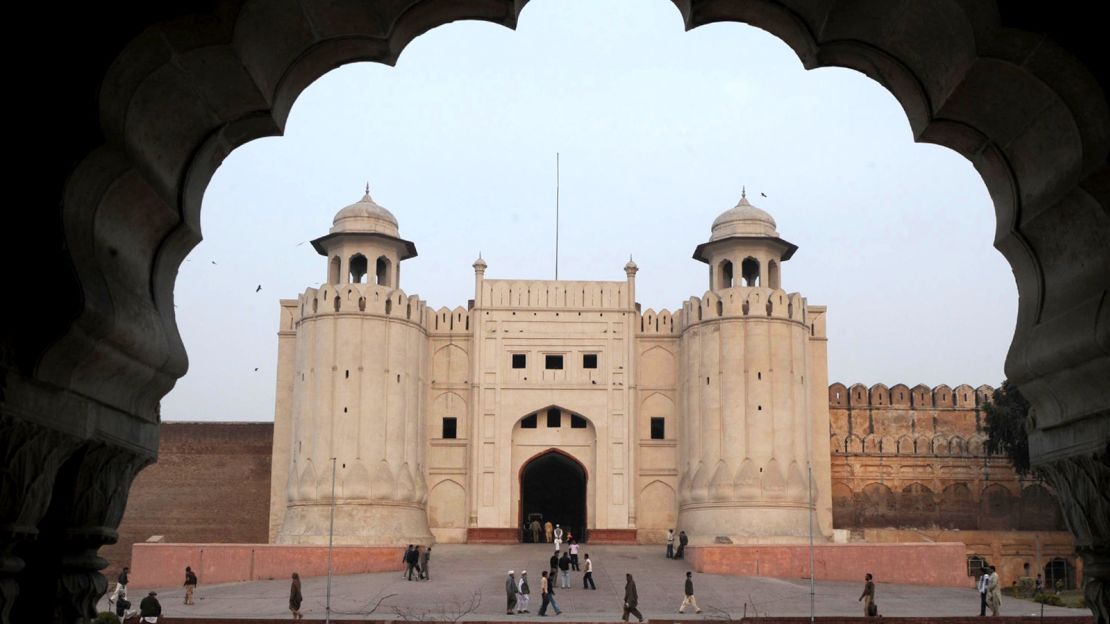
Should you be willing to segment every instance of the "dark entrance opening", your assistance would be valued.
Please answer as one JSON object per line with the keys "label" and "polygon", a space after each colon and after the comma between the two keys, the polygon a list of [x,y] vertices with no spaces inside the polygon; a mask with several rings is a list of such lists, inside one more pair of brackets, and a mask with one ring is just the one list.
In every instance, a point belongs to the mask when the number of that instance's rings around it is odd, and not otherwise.
{"label": "dark entrance opening", "polygon": [[[564,528],[564,540],[568,530],[578,543],[586,542],[586,494],[587,472],[579,462],[559,451],[552,449],[533,458],[523,466],[520,473],[521,489],[521,515],[522,523],[526,529],[534,517],[538,517],[541,525],[548,521]],[[531,541],[531,532],[525,529],[521,541]],[[545,539],[541,530],[540,540]]]}

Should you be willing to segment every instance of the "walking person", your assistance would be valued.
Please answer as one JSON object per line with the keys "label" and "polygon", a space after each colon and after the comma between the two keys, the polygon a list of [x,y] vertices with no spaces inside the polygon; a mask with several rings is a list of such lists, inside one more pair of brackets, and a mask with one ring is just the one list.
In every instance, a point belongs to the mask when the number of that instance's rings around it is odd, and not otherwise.
{"label": "walking person", "polygon": [[185,589],[184,604],[187,605],[191,605],[195,604],[193,600],[193,595],[198,583],[197,577],[188,565],[185,570],[185,580],[184,585]]}
{"label": "walking person", "polygon": [[559,587],[570,589],[570,579],[569,575],[570,565],[570,557],[568,553],[564,552],[560,558],[559,557],[558,565],[560,573],[560,577]]}
{"label": "walking person", "polygon": [[517,588],[513,570],[509,570],[507,574],[507,578],[505,583],[505,587],[507,603],[507,609],[506,614],[511,615],[514,613],[517,602]]}
{"label": "walking person", "polygon": [[517,595],[517,613],[529,613],[530,589],[527,578],[527,571],[523,570],[518,582]]}
{"label": "walking person", "polygon": [[684,552],[689,540],[684,530],[679,532],[679,545],[677,550],[674,554],[674,559],[684,559]]}
{"label": "walking person", "polygon": [[558,569],[559,563],[559,557],[558,550],[552,554],[549,560],[549,583],[552,589],[554,588],[557,582]]}
{"label": "walking person", "polygon": [[553,536],[553,526],[550,521],[546,521],[544,524],[545,540],[546,544],[552,542]]}
{"label": "walking person", "polygon": [[982,569],[982,572],[977,582],[977,587],[980,597],[980,616],[985,616],[987,607],[987,599],[990,571],[988,567]]}
{"label": "walking person", "polygon": [[412,580],[413,572],[417,569],[419,554],[417,548],[413,545],[406,553],[406,571],[405,578],[410,581]]}
{"label": "walking person", "polygon": [[579,546],[574,539],[569,539],[569,552],[571,569],[575,571],[579,571]]}
{"label": "walking person", "polygon": [[666,543],[666,558],[670,559],[674,559],[674,540],[675,536],[673,527],[667,530]]}
{"label": "walking person", "polygon": [[537,518],[533,518],[530,524],[530,529],[533,543],[540,543],[540,533],[542,528]]}
{"label": "walking person", "polygon": [[555,611],[556,616],[562,613],[554,599],[554,589],[551,576],[544,570],[541,577],[541,599],[542,597],[541,607],[538,613],[541,616],[546,616],[546,611],[549,604]]}
{"label": "walking person", "polygon": [[559,524],[556,524],[553,532],[555,549],[556,551],[560,551],[562,542],[563,542],[564,531]]}
{"label": "walking person", "polygon": [[402,557],[402,574],[401,578],[404,579],[407,577],[408,572],[411,553],[414,547],[412,544],[409,544]]}
{"label": "walking person", "polygon": [[637,607],[638,603],[638,598],[636,586],[632,574],[628,573],[626,576],[626,582],[622,620],[627,623],[630,614],[635,615],[640,623],[645,620]]}
{"label": "walking person", "polygon": [[588,553],[584,554],[585,572],[583,576],[583,589],[590,589],[595,590],[597,589],[593,579],[593,564]]}
{"label": "walking person", "polygon": [[430,580],[429,566],[431,546],[429,545],[420,553],[419,564],[420,573],[419,578],[423,580]]}
{"label": "walking person", "polygon": [[872,617],[877,615],[877,606],[875,606],[875,585],[873,581],[873,577],[871,573],[866,573],[865,578],[865,587],[858,601],[863,601],[864,617]]}
{"label": "walking person", "polygon": [[685,608],[689,605],[693,606],[697,615],[702,611],[697,604],[693,589],[692,572],[687,570],[686,574],[684,590],[684,598],[678,610],[678,613],[684,613]]}
{"label": "walking person", "polygon": [[292,618],[295,620],[303,619],[303,614],[299,613],[303,600],[300,578],[298,572],[293,572],[289,600],[289,608],[292,613]]}
{"label": "walking person", "polygon": [[990,566],[990,575],[988,579],[987,604],[991,611],[992,616],[998,616],[1001,603],[1001,588],[997,572],[995,566]]}

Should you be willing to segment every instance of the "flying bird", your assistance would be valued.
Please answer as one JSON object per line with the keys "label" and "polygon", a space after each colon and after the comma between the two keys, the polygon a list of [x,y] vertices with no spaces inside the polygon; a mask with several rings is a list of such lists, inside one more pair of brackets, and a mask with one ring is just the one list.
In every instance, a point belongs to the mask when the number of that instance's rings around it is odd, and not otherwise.
{"label": "flying bird", "polygon": [[259,284],[256,289],[256,293],[261,291],[262,290],[262,286]]}
{"label": "flying bird", "polygon": [[764,193],[762,192],[760,193],[762,197],[766,198],[768,196]]}
{"label": "flying bird", "polygon": [[214,261],[211,261],[212,266],[213,265],[214,265],[218,264]]}
{"label": "flying bird", "polygon": [[255,372],[259,371],[259,369],[260,368],[256,367],[254,369]]}

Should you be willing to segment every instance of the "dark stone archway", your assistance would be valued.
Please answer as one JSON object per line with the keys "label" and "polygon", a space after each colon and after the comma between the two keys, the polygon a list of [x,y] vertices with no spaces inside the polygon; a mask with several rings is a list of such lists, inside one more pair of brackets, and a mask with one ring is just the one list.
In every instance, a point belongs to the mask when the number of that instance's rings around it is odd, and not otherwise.
{"label": "dark stone archway", "polygon": [[542,523],[549,520],[554,524],[559,524],[579,542],[585,542],[587,535],[587,487],[588,473],[580,462],[555,448],[539,454],[528,461],[520,469],[521,513],[526,524],[535,514],[539,514]]}

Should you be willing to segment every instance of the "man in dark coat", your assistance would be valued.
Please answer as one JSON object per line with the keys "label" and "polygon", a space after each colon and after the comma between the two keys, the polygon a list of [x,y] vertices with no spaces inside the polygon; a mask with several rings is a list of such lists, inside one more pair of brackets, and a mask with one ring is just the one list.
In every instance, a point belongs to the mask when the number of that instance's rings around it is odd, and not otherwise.
{"label": "man in dark coat", "polygon": [[192,605],[196,603],[193,600],[194,592],[198,584],[198,580],[196,575],[188,565],[185,570],[185,580],[184,584],[185,590],[184,605]]}
{"label": "man in dark coat", "polygon": [[552,589],[556,588],[559,563],[559,556],[557,551],[549,558],[549,584]]}
{"label": "man in dark coat", "polygon": [[510,615],[514,614],[517,601],[517,593],[518,589],[516,583],[513,570],[508,570],[507,577],[505,584],[505,588],[507,601],[507,609],[506,614]]}
{"label": "man in dark coat", "polygon": [[679,532],[679,545],[677,550],[674,556],[675,559],[683,559],[685,549],[689,541],[687,536],[684,530]]}
{"label": "man in dark coat", "polygon": [[701,613],[702,611],[698,605],[695,598],[691,571],[687,571],[686,574],[684,590],[684,599],[678,610],[679,613],[684,613],[685,608],[689,605],[692,605],[695,609],[695,613]]}
{"label": "man in dark coat", "polygon": [[290,593],[289,604],[289,608],[292,613],[293,620],[303,619],[303,614],[299,613],[303,600],[301,581],[298,573],[293,572]]}
{"label": "man in dark coat", "polygon": [[150,591],[148,595],[140,602],[140,616],[143,622],[156,622],[161,615],[162,610],[159,601],[157,600],[155,591]]}
{"label": "man in dark coat", "polygon": [[418,563],[419,554],[416,547],[412,547],[405,553],[406,575],[406,579],[411,581],[413,574]]}
{"label": "man in dark coat", "polygon": [[643,622],[644,619],[637,607],[638,603],[638,596],[636,586],[632,575],[626,573],[626,582],[622,620],[627,622],[629,618],[629,614],[633,614],[637,617],[639,622]]}
{"label": "man in dark coat", "polygon": [[560,572],[560,577],[559,588],[570,588],[570,579],[569,575],[570,565],[570,558],[568,553],[564,552],[558,561],[558,565]]}

